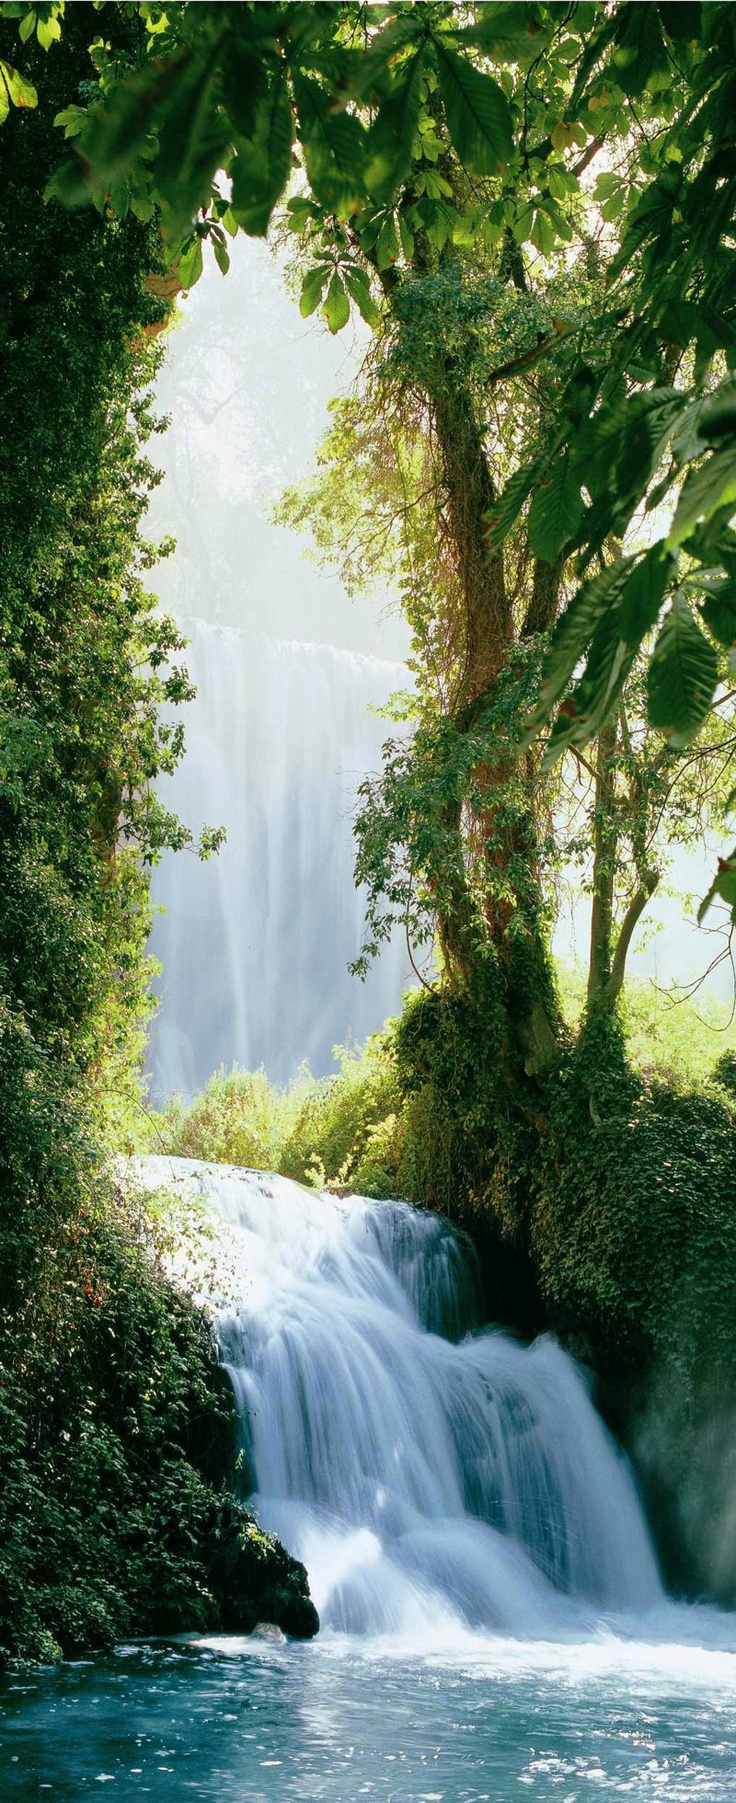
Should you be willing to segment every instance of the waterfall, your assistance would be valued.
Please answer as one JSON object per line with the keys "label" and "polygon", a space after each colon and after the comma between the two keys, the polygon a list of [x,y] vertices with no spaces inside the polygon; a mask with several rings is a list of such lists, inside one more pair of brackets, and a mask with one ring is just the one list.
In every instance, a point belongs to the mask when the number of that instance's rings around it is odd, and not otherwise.
{"label": "waterfall", "polygon": [[177,1089],[191,1095],[221,1064],[266,1069],[272,1079],[285,1082],[305,1059],[317,1076],[331,1068],[333,1045],[363,1039],[395,1011],[410,975],[406,947],[399,937],[386,946],[364,984],[350,976],[347,966],[361,950],[364,902],[354,886],[352,821],[358,785],[367,774],[379,771],[388,724],[368,710],[384,705],[392,691],[407,686],[404,666],[322,644],[289,642],[196,620],[186,622],[186,665],[198,690],[186,720],[187,752],[175,775],[161,783],[162,797],[196,833],[202,823],[226,826],[228,840],[217,856],[203,865],[193,854],[166,854],[154,874],[152,900],[166,911],[155,922],[150,948],[162,965],[159,1013],[152,1030],[149,1060],[152,1092],[158,1100]]}
{"label": "waterfall", "polygon": [[473,1628],[535,1637],[576,1630],[606,1612],[640,1611],[662,1599],[656,1564],[628,1463],[596,1413],[582,1372],[549,1335],[525,1346],[496,1329],[479,1329],[479,1281],[472,1246],[445,1219],[407,1205],[311,1193],[285,1178],[174,1159],[139,1160],[144,1183],[197,1195],[222,1230],[231,1272],[229,1300],[219,1299],[218,1336],[238,1404],[243,1462],[261,1521],[305,1562],[323,1627],[370,1635],[448,1634]]}

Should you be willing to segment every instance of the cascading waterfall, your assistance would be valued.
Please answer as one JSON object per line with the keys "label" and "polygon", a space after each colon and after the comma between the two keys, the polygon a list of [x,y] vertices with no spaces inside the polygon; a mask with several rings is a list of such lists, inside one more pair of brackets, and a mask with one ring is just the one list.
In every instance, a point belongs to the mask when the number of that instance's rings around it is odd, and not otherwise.
{"label": "cascading waterfall", "polygon": [[367,774],[378,771],[388,723],[371,712],[408,681],[404,666],[323,645],[286,642],[197,620],[186,622],[187,664],[198,693],[186,716],[187,753],[176,774],[160,784],[164,800],[196,831],[202,823],[225,825],[229,838],[217,857],[203,865],[193,856],[167,854],[153,877],[152,899],[166,910],[155,922],[150,948],[163,965],[160,1010],[151,1036],[150,1067],[153,1094],[159,1100],[175,1090],[193,1094],[221,1064],[266,1069],[273,1080],[291,1079],[303,1059],[318,1076],[331,1068],[333,1045],[363,1039],[395,1011],[411,972],[402,939],[387,944],[364,984],[349,976],[348,966],[361,949],[364,903],[353,883],[352,819],[358,785]]}
{"label": "cascading waterfall", "polygon": [[197,1193],[224,1232],[238,1300],[220,1304],[217,1333],[239,1408],[244,1469],[248,1469],[260,1518],[305,1562],[323,1627],[367,1635],[445,1635],[476,1629],[531,1637],[578,1631],[603,1612],[642,1611],[663,1597],[656,1564],[628,1464],[593,1408],[582,1372],[550,1336],[524,1347],[496,1329],[479,1329],[479,1293],[474,1251],[446,1220],[405,1204],[310,1193],[285,1178],[154,1157],[139,1162],[145,1183]]}

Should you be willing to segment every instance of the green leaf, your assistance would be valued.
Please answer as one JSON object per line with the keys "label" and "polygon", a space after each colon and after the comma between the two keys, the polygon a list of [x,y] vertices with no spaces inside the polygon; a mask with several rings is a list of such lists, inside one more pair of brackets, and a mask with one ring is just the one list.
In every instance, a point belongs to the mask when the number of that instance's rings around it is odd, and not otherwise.
{"label": "green leaf", "polygon": [[549,256],[555,245],[555,231],[550,221],[541,209],[535,209],[532,225],[528,235],[529,241],[540,253],[544,257]]}
{"label": "green leaf", "polygon": [[186,50],[163,62],[157,59],[114,88],[105,108],[90,113],[88,126],[80,143],[74,144],[79,160],[63,166],[49,184],[47,193],[56,195],[67,205],[82,205],[91,196],[104,195],[106,188],[133,163],[149,137],[152,126],[171,100],[175,100],[178,83],[185,80],[192,53]]}
{"label": "green leaf", "polygon": [[178,260],[176,270],[182,289],[186,291],[196,284],[203,272],[203,260],[202,241],[199,236],[194,236]]}
{"label": "green leaf", "polygon": [[476,23],[464,27],[455,33],[457,41],[470,44],[501,64],[516,60],[523,66],[536,59],[547,45],[554,26],[540,22],[538,7],[530,4],[519,4],[512,1],[508,4],[496,4],[479,8]]}
{"label": "green leaf", "polygon": [[330,331],[334,336],[348,322],[350,315],[350,306],[347,292],[339,274],[335,271],[330,282],[323,309],[323,313]]}
{"label": "green leaf", "polygon": [[600,620],[616,607],[629,576],[633,561],[631,556],[610,565],[579,588],[555,626],[544,667],[538,706],[535,711],[534,723],[541,724],[562,695],[579,660],[594,635]]}
{"label": "green leaf", "polygon": [[568,450],[559,455],[536,491],[529,513],[528,526],[529,544],[535,555],[551,563],[578,531],[586,511],[580,490],[580,476]]}
{"label": "green leaf", "polygon": [[679,594],[674,600],[660,632],[649,669],[647,683],[649,724],[663,733],[673,747],[678,749],[688,744],[701,727],[709,711],[718,678],[718,657],[715,649],[700,629],[688,604]]}
{"label": "green leaf", "polygon": [[358,269],[343,266],[342,275],[349,294],[356,304],[365,322],[374,329],[380,324],[381,314],[371,293],[368,279],[364,272]]}
{"label": "green leaf", "polygon": [[250,235],[265,237],[273,210],[290,177],[293,134],[292,114],[284,76],[280,75],[258,106],[256,132],[251,139],[237,138],[236,156],[232,165],[232,211],[239,224]]}
{"label": "green leaf", "polygon": [[732,323],[712,306],[703,302],[696,304],[685,299],[668,302],[661,316],[658,327],[658,334],[687,349],[694,339],[696,346],[695,377],[696,383],[701,382],[718,350],[732,351],[736,345],[736,331]]}
{"label": "green leaf", "polygon": [[705,462],[689,471],[681,492],[667,544],[673,548],[683,542],[699,519],[707,520],[719,509],[733,503],[736,508],[736,443],[727,443],[712,454]]}
{"label": "green leaf", "polygon": [[392,213],[388,213],[381,227],[377,241],[376,258],[379,271],[384,271],[397,261],[400,253],[400,247],[395,218]]}
{"label": "green leaf", "polygon": [[300,315],[305,318],[313,314],[321,302],[325,287],[330,274],[330,265],[323,264],[309,269],[304,275],[299,304]]}
{"label": "green leaf", "polygon": [[212,242],[215,259],[218,266],[223,275],[229,271],[230,265],[230,257],[227,249],[225,243],[212,236]]}
{"label": "green leaf", "polygon": [[618,610],[618,628],[623,642],[630,648],[636,650],[655,624],[676,567],[675,559],[664,551],[661,544],[655,544],[631,570],[622,592]]}
{"label": "green leaf", "polygon": [[700,613],[710,631],[719,643],[730,650],[736,645],[736,581],[725,579],[722,583],[709,594],[704,602],[700,604]]}
{"label": "green leaf", "polygon": [[631,669],[635,653],[622,641],[619,629],[618,610],[614,608],[606,612],[599,621],[592,638],[589,655],[582,678],[555,722],[543,759],[543,767],[547,771],[565,750],[584,747],[596,736],[615,707]]}
{"label": "green leaf", "polygon": [[427,200],[422,203],[429,216],[426,220],[426,230],[428,239],[438,250],[442,250],[445,244],[452,239],[458,216],[454,209],[449,207],[442,201],[431,201]]}
{"label": "green leaf", "polygon": [[411,262],[414,253],[415,239],[404,213],[399,211],[398,218],[399,233],[402,252],[407,262]]}
{"label": "green leaf", "polygon": [[64,127],[64,134],[66,140],[75,137],[85,128],[88,121],[88,112],[86,108],[71,104],[56,115],[53,122],[55,127]]}
{"label": "green leaf", "polygon": [[667,67],[667,56],[657,7],[649,0],[637,0],[637,4],[628,4],[620,9],[616,33],[617,46],[612,59],[614,79],[626,94],[633,96],[641,93],[655,70]]}
{"label": "green leaf", "polygon": [[256,130],[257,104],[263,96],[265,84],[265,73],[262,60],[242,44],[237,35],[233,32],[228,38],[221,60],[222,95],[235,131],[244,137],[250,138]]}
{"label": "green leaf", "polygon": [[16,68],[0,58],[0,123],[8,116],[11,104],[18,108],[35,108],[37,104],[37,91]]}
{"label": "green leaf", "polygon": [[294,197],[287,202],[286,212],[288,217],[288,228],[296,234],[301,235],[314,216],[315,210],[313,201],[304,195]]}
{"label": "green leaf", "polygon": [[295,71],[293,78],[298,111],[298,130],[310,183],[315,196],[329,211],[345,218],[358,209],[364,196],[364,170],[366,134],[358,119],[342,109],[332,111],[329,92],[312,78]]}
{"label": "green leaf", "polygon": [[20,38],[23,43],[27,42],[30,37],[33,33],[36,23],[36,14],[35,9],[28,12],[22,20],[19,29]]}
{"label": "green leaf", "polygon": [[441,91],[451,138],[460,159],[470,170],[479,175],[495,174],[510,161],[513,153],[513,135],[511,109],[504,91],[491,76],[476,69],[470,61],[449,48],[437,35],[433,40],[439,73]]}
{"label": "green leaf", "polygon": [[47,52],[52,43],[61,39],[61,25],[58,17],[52,16],[45,20],[38,19],[36,32],[39,45]]}
{"label": "green leaf", "polygon": [[708,443],[732,433],[736,436],[736,378],[732,376],[719,385],[717,389],[707,397],[699,411],[697,424],[698,436]]}
{"label": "green leaf", "polygon": [[492,553],[501,546],[518,516],[538,477],[539,471],[539,459],[516,471],[504,488],[491,510],[486,513],[484,520],[484,541],[487,552]]}
{"label": "green leaf", "polygon": [[726,859],[719,858],[717,874],[707,894],[700,905],[697,916],[698,924],[701,924],[711,904],[717,897],[724,901],[732,910],[736,907],[736,847],[734,847]]}
{"label": "green leaf", "polygon": [[659,0],[658,11],[666,33],[674,41],[695,41],[700,37],[702,18],[702,8],[699,0]]}
{"label": "green leaf", "polygon": [[159,133],[159,148],[155,163],[155,175],[163,205],[163,224],[166,235],[173,240],[190,225],[197,212],[210,198],[213,178],[220,164],[229,139],[227,126],[217,108],[219,73],[214,65],[211,53],[195,55],[182,70],[174,91],[170,96]]}
{"label": "green leaf", "polygon": [[378,203],[389,203],[410,168],[412,157],[412,147],[417,128],[426,60],[426,53],[423,47],[402,68],[388,96],[382,103],[368,135],[367,160],[365,179],[368,191]]}

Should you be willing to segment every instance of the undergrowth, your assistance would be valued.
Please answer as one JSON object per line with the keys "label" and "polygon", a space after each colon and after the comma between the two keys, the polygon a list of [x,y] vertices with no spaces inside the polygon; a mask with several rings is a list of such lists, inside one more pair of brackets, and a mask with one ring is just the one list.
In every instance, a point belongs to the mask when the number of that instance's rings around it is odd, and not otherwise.
{"label": "undergrowth", "polygon": [[[380,1197],[399,1194],[455,1212],[464,1161],[438,1131],[437,1113],[416,1076],[417,1046],[409,1043],[427,1032],[433,1001],[431,996],[420,1010],[410,997],[402,1022],[390,1021],[361,1048],[336,1048],[337,1073],[315,1079],[305,1065],[289,1086],[271,1084],[264,1070],[219,1069],[191,1102],[175,1094],[162,1109],[128,1119],[121,1143],[127,1152],[148,1151],[275,1171],[316,1187],[348,1187]],[[627,983],[622,1008],[628,1063],[646,1084],[673,1086],[677,1092],[716,1085],[717,1094],[736,1089],[736,1027],[725,1004],[672,1000],[645,981]],[[561,999],[569,1024],[577,1029],[584,1005],[583,979],[571,969],[560,971]],[[472,1068],[484,1051],[472,1034],[461,1048],[455,1035],[453,1055]],[[437,1083],[464,1084],[469,1099],[473,1087],[468,1073],[436,1071]],[[430,1057],[439,1056],[437,1036],[429,1030]]]}

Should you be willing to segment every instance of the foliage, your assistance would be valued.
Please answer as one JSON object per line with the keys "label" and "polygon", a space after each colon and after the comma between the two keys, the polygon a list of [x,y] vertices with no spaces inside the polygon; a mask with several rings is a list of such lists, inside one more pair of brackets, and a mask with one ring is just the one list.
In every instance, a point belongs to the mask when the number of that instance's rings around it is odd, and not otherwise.
{"label": "foliage", "polygon": [[[198,279],[208,237],[221,268],[227,269],[226,230],[263,233],[290,177],[292,150],[303,170],[303,186],[289,204],[305,257],[302,310],[322,306],[330,331],[342,329],[353,301],[371,325],[417,265],[417,247],[494,250],[522,285],[521,245],[542,261],[580,237],[607,265],[606,295],[592,334],[564,321],[491,379],[553,356],[557,339],[571,339],[572,362],[556,392],[544,455],[518,468],[486,514],[493,541],[505,538],[530,492],[529,543],[547,561],[576,552],[576,575],[588,579],[554,637],[530,732],[545,722],[584,653],[589,663],[553,728],[549,754],[586,745],[616,708],[634,659],[670,601],[651,665],[648,719],[677,749],[689,743],[708,713],[732,635],[733,383],[707,391],[736,348],[731,292],[733,42],[727,5],[672,7],[648,2],[636,8],[527,4],[461,9],[441,4],[372,8],[281,5],[260,9],[140,4],[125,48],[98,37],[91,44],[98,89],[87,111],[70,105],[59,114],[75,155],[55,179],[55,193],[148,218],[159,204],[173,271],[162,292]],[[590,573],[612,539],[619,542],[646,505],[656,545],[641,547],[608,592]],[[36,27],[46,47],[59,35],[63,6],[32,10],[22,3],[4,8],[26,42]],[[731,860],[725,860],[710,892],[733,905]],[[13,75],[7,102],[32,104],[32,95]],[[592,194],[587,169],[603,149],[607,161]],[[216,189],[220,167],[232,178],[229,198]]]}
{"label": "foliage", "polygon": [[[158,712],[192,693],[184,670],[168,660],[184,647],[173,621],[158,617],[141,578],[154,557],[138,533],[154,474],[142,447],[154,424],[146,398],[167,309],[145,286],[159,259],[155,232],[145,221],[67,214],[41,197],[55,157],[54,111],[86,68],[86,9],[70,18],[42,83],[41,105],[16,113],[4,127],[0,226],[9,274],[0,301],[5,426],[0,451],[4,557],[0,585],[0,1127],[0,1663],[107,1645],[119,1634],[220,1625],[222,1605],[247,1628],[260,1597],[295,1622],[301,1598],[303,1632],[315,1631],[303,1575],[222,1487],[233,1476],[233,1406],[205,1315],[168,1280],[150,1223],[117,1189],[101,1163],[105,1134],[118,1130],[136,1096],[147,1012],[148,872],[164,846],[184,846],[192,837],[156,798],[153,783],[182,753],[182,731]],[[38,8],[38,49],[25,44],[30,68],[41,62],[58,9]],[[224,1597],[217,1574],[226,1541],[238,1599]],[[204,853],[218,836],[204,833]]]}
{"label": "foliage", "polygon": [[[480,1023],[466,1033],[461,1006],[451,1004],[453,1050],[437,1050],[436,1023],[448,1017],[443,997],[421,995],[406,999],[403,1014],[358,1049],[337,1048],[340,1070],[332,1077],[315,1079],[305,1068],[287,1089],[269,1082],[264,1072],[219,1071],[190,1103],[176,1096],[145,1123],[138,1149],[280,1172],[300,1182],[346,1188],[377,1197],[399,1195],[455,1213],[459,1194],[467,1193],[463,1144],[473,1120],[465,1112],[459,1144],[444,1144],[438,1126],[442,1097],[469,1092],[474,1070],[492,1101],[488,1070],[493,1063],[493,1035],[502,1021],[492,997],[486,997]],[[682,1091],[729,1084],[736,1030],[725,1005],[661,995],[652,983],[629,977],[622,996],[621,1011],[628,1056],[637,1079]],[[585,977],[579,969],[559,964],[555,976],[569,1030],[577,1033],[585,1008]]]}
{"label": "foliage", "polygon": [[636,1456],[670,1582],[694,1595],[705,1592],[731,1605],[736,1591],[736,1563],[730,1514],[733,1470],[727,1449],[732,1434],[736,1391],[732,1324],[736,1295],[736,1248],[732,1199],[736,1174],[733,1102],[723,1089],[700,1092],[636,1077],[621,1058],[620,1047],[584,1038],[551,1090],[543,1156],[534,1171],[529,1233],[534,1262],[553,1321],[571,1345],[601,1374],[610,1409]]}
{"label": "foliage", "polygon": [[305,1067],[287,1089],[270,1083],[263,1071],[248,1073],[235,1068],[214,1074],[201,1094],[188,1105],[175,1096],[160,1113],[150,1116],[146,1147],[173,1155],[279,1172],[301,1182],[322,1186],[326,1183],[387,1195],[397,1194],[397,1173],[393,1136],[400,1099],[389,1038],[384,1033],[369,1041],[361,1052],[337,1047],[340,1069],[336,1076],[315,1080]]}
{"label": "foliage", "polygon": [[13,278],[3,292],[4,430],[0,452],[4,553],[0,606],[0,946],[0,986],[48,1060],[61,1060],[93,1080],[100,1109],[130,1083],[148,1012],[145,940],[149,924],[147,873],[165,845],[182,846],[192,837],[165,809],[154,791],[155,776],[174,767],[183,746],[182,728],[159,718],[160,703],[181,703],[192,691],[175,658],[183,643],[173,621],[159,617],[142,577],[155,556],[139,532],[155,473],[142,446],[155,425],[147,393],[158,359],[155,337],[167,318],[164,305],[144,292],[147,275],[158,254],[152,229],[133,218],[107,222],[90,213],[69,218],[57,205],[42,206],[41,191],[54,155],[53,109],[83,59],[85,34],[71,22],[46,79],[43,107],[15,117],[6,125],[0,227]]}
{"label": "foliage", "polygon": [[[91,107],[67,106],[57,115],[76,157],[56,174],[52,190],[71,205],[86,199],[149,219],[159,205],[175,283],[188,287],[201,274],[203,242],[209,240],[222,272],[228,270],[227,231],[263,235],[291,174],[293,152],[299,151],[315,206],[341,221],[359,206],[390,197],[410,155],[422,81],[431,71],[443,94],[453,141],[469,168],[482,174],[508,163],[512,153],[512,122],[508,96],[496,78],[473,65],[465,50],[471,27],[459,32],[447,7],[432,5],[416,16],[406,6],[393,7],[387,20],[375,15],[369,47],[361,39],[366,12],[360,7],[273,5],[266,12],[208,4],[155,6],[145,2],[134,7],[140,23],[124,52],[100,34],[89,45],[100,86]],[[324,312],[331,330],[338,330],[350,313],[350,295],[364,312],[371,312],[370,294],[358,264],[337,257],[320,275],[320,264],[312,273],[315,306],[327,285]],[[7,90],[9,103],[33,105],[35,93],[14,70]],[[19,19],[21,40],[30,36],[27,5],[5,5],[5,14]],[[223,168],[233,184],[229,201],[220,198],[215,179]],[[516,37],[529,46],[527,11],[521,8]],[[53,28],[57,32],[64,7],[56,7]]]}
{"label": "foliage", "polygon": [[393,1128],[400,1105],[400,1094],[388,1032],[370,1039],[362,1052],[337,1048],[341,1069],[336,1077],[314,1082],[304,1097],[282,1146],[279,1167],[285,1175],[320,1184],[328,1183],[360,1192],[367,1186],[367,1193],[389,1196],[399,1193]]}
{"label": "foliage", "polygon": [[73,1655],[127,1635],[232,1626],[247,1633],[264,1614],[294,1633],[315,1632],[304,1574],[222,1487],[232,1479],[235,1441],[232,1395],[216,1356],[210,1327],[201,1310],[168,1280],[149,1213],[99,1173],[91,1177],[74,1210],[36,1245],[24,1304],[0,1314],[0,1527],[0,1662]]}
{"label": "foliage", "polygon": [[[620,1012],[628,1057],[634,1069],[647,1080],[678,1089],[702,1090],[713,1081],[722,1082],[736,1048],[736,1025],[730,1007],[706,995],[692,998],[679,992],[675,985],[665,993],[651,980],[629,976],[623,989]],[[578,1029],[585,1009],[585,976],[580,969],[562,965],[557,972],[563,1010],[571,1028]]]}
{"label": "foliage", "polygon": [[[521,5],[460,9],[436,4],[384,8],[272,6],[268,9],[138,5],[125,45],[93,40],[97,92],[88,109],[61,109],[76,159],[59,173],[53,190],[73,202],[89,196],[109,212],[150,217],[158,204],[172,268],[160,292],[197,280],[207,237],[226,270],[226,230],[264,231],[289,178],[293,148],[304,182],[289,204],[303,259],[302,311],[309,315],[321,302],[330,331],[346,324],[352,299],[372,326],[381,323],[381,305],[398,314],[420,269],[425,277],[452,252],[497,257],[504,279],[528,288],[521,246],[540,264],[577,240],[607,274],[602,305],[587,319],[557,318],[529,344],[487,374],[486,391],[550,358],[555,378],[543,446],[517,445],[518,468],[485,510],[489,543],[497,551],[528,502],[529,550],[548,563],[577,554],[576,574],[589,578],[555,633],[529,731],[546,720],[587,648],[587,669],[556,720],[548,755],[584,747],[617,708],[636,656],[672,597],[649,672],[649,718],[677,750],[688,743],[707,715],[730,640],[728,530],[732,476],[730,386],[708,397],[711,373],[736,345],[730,307],[732,37],[727,6],[610,8]],[[645,501],[654,512],[681,489],[675,524],[613,574],[611,590],[589,571],[627,531]],[[37,14],[22,4],[5,8],[29,40]],[[732,903],[733,873],[726,859],[711,892]],[[604,147],[607,164],[592,194],[585,172]],[[42,26],[56,37],[63,8],[56,8]],[[232,179],[229,197],[216,189],[220,167]],[[690,595],[707,595],[696,620]],[[556,361],[561,342],[571,352],[566,365]]]}
{"label": "foliage", "polygon": [[282,1145],[290,1133],[306,1099],[318,1087],[306,1071],[285,1091],[270,1083],[264,1071],[244,1072],[236,1066],[228,1072],[222,1069],[212,1075],[200,1096],[188,1106],[179,1095],[171,1098],[161,1112],[150,1117],[155,1137],[146,1140],[152,1150],[163,1150],[173,1155],[264,1170],[278,1170]]}
{"label": "foliage", "polygon": [[[520,291],[511,283],[450,258],[436,270],[406,281],[370,356],[359,391],[335,407],[313,479],[282,497],[277,517],[311,532],[318,557],[335,564],[352,591],[378,579],[396,586],[413,631],[412,692],[393,701],[397,727],[384,748],[383,772],[363,787],[357,821],[357,875],[366,884],[369,919],[359,971],[397,925],[406,931],[418,961],[439,928],[443,957],[442,920],[465,907],[476,957],[499,914],[506,911],[506,936],[527,941],[558,912],[561,873],[572,864],[582,887],[609,893],[609,962],[595,973],[599,994],[610,979],[609,1006],[619,993],[631,933],[654,887],[666,876],[672,843],[697,843],[707,822],[717,819],[729,789],[733,736],[728,720],[712,719],[699,747],[680,755],[647,734],[643,665],[630,666],[620,720],[593,767],[577,750],[541,781],[523,754],[524,721],[538,700],[545,639],[529,628],[544,623],[545,583],[564,598],[566,578],[532,555],[528,539],[534,504],[519,516],[504,547],[503,579],[508,599],[499,674],[469,707],[463,706],[470,655],[466,595],[448,523],[448,484],[430,405],[442,358],[481,420],[492,370],[510,365],[517,371],[506,395],[500,387],[477,442],[498,484],[525,442],[541,452],[549,418],[549,371],[518,369],[529,349],[566,310],[593,332],[599,285],[579,263],[545,273],[545,281]],[[570,367],[571,347],[560,341],[553,357],[560,376]],[[630,564],[620,559],[606,575],[622,587]],[[536,960],[542,992],[544,959]]]}

